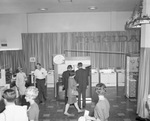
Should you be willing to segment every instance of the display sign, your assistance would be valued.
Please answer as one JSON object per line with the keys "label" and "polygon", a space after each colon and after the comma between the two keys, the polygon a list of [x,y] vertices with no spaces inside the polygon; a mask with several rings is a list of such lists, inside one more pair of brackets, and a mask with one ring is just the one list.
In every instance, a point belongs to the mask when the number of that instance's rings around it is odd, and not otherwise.
{"label": "display sign", "polygon": [[36,58],[34,57],[30,57],[30,62],[36,62]]}
{"label": "display sign", "polygon": [[56,64],[63,64],[65,61],[65,57],[62,55],[56,55],[55,57],[54,55],[53,62]]}

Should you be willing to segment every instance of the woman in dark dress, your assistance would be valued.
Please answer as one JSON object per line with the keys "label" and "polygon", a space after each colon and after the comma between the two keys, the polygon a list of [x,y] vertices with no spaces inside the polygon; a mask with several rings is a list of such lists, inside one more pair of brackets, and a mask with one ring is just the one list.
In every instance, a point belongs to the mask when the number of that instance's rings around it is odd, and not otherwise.
{"label": "woman in dark dress", "polygon": [[77,83],[76,82],[74,78],[75,74],[75,71],[70,71],[69,75],[68,84],[68,90],[67,94],[68,98],[68,101],[65,107],[65,111],[64,114],[68,116],[74,116],[74,114],[70,114],[69,115],[68,110],[70,106],[70,104],[74,104],[78,112],[82,112],[84,111],[80,110],[77,102],[76,95],[73,95],[72,91],[75,90],[76,90]]}

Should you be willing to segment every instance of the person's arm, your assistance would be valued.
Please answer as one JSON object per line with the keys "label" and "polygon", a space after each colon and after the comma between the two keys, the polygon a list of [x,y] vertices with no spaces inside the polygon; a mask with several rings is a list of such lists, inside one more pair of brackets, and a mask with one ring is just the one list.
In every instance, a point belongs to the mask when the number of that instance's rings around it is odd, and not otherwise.
{"label": "person's arm", "polygon": [[86,121],[101,121],[101,120],[97,118],[97,119],[94,117],[89,116],[85,116]]}
{"label": "person's arm", "polygon": [[35,70],[32,76],[33,76],[33,81],[34,85],[36,85],[36,81],[37,77],[36,70]]}
{"label": "person's arm", "polygon": [[65,90],[65,73],[63,72],[62,76],[62,80],[63,90]]}
{"label": "person's arm", "polygon": [[17,89],[19,85],[19,78],[17,73],[16,78],[16,83],[15,81],[16,84]]}
{"label": "person's arm", "polygon": [[47,72],[44,68],[45,72],[44,70],[45,78],[45,85],[47,85]]}
{"label": "person's arm", "polygon": [[5,121],[6,119],[5,120],[6,117],[4,113],[0,113],[0,121]]}
{"label": "person's arm", "polygon": [[68,82],[71,89],[74,90],[75,88],[74,89],[74,84],[73,80],[69,80],[68,78],[69,81]]}
{"label": "person's arm", "polygon": [[62,84],[64,87],[65,84],[64,73],[63,71],[62,76]]}
{"label": "person's arm", "polygon": [[79,82],[78,79],[78,72],[77,70],[74,78],[78,85]]}
{"label": "person's arm", "polygon": [[46,75],[45,80],[45,84],[46,86],[48,81],[46,80],[48,80]]}
{"label": "person's arm", "polygon": [[25,83],[27,81],[27,77],[25,73],[24,72],[24,77]]}
{"label": "person's arm", "polygon": [[96,121],[96,118],[94,117],[89,116],[85,116],[86,121],[91,120],[89,121],[93,120],[91,121]]}
{"label": "person's arm", "polygon": [[88,76],[89,78],[87,71],[84,69],[83,68],[84,79],[86,82],[86,86],[90,85],[89,84],[89,80]]}

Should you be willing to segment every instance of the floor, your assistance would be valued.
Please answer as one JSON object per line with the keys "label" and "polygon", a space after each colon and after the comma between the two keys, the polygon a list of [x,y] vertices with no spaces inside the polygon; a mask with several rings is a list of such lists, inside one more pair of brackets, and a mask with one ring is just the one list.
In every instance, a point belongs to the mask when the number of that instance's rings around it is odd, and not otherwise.
{"label": "floor", "polygon": [[[136,103],[137,103],[136,99],[133,98],[131,99],[126,98],[124,94],[124,87],[119,87],[117,91],[116,87],[107,87],[107,92],[105,96],[109,101],[110,103],[110,114],[109,121],[135,121],[136,116],[137,118],[136,111],[136,107],[137,107]],[[39,121],[77,121],[80,116],[84,115],[84,113],[77,113],[77,111],[74,106],[71,106],[69,110],[69,113],[72,113],[76,115],[73,117],[68,117],[63,114],[65,105],[63,101],[61,100],[56,100],[54,97],[54,89],[52,88],[48,88],[47,90],[47,94],[48,98],[45,104],[41,104],[39,105],[40,109],[40,112]],[[90,111],[90,114],[92,114],[95,103],[93,103],[97,101],[97,97],[95,93],[93,88],[92,95],[92,102],[87,104],[86,109]]]}

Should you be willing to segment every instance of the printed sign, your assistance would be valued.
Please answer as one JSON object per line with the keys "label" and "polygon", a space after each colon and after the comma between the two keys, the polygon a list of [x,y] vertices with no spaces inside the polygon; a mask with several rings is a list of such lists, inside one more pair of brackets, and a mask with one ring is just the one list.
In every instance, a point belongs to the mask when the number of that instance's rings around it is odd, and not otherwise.
{"label": "printed sign", "polygon": [[36,58],[34,57],[30,57],[30,62],[36,62]]}

